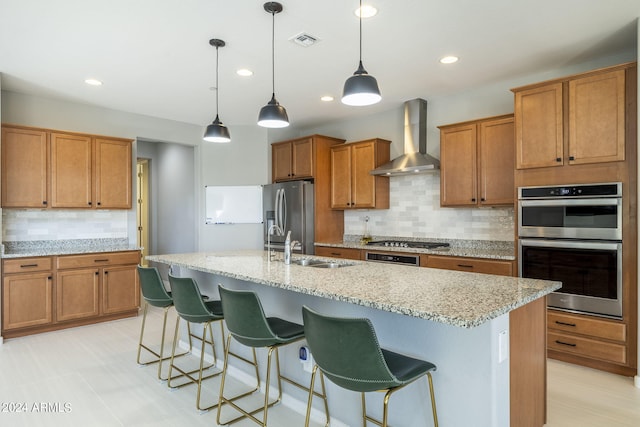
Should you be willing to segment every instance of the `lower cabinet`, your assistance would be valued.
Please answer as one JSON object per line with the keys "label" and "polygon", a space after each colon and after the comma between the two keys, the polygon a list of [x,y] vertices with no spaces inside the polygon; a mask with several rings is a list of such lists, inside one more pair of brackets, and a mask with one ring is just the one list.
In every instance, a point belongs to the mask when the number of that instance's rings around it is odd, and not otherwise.
{"label": "lower cabinet", "polygon": [[627,325],[619,321],[599,318],[583,315],[567,313],[555,310],[549,309],[547,313],[547,346],[550,357],[562,360],[571,361],[567,358],[576,357],[592,360],[591,366],[595,367],[600,362],[612,362],[616,364],[624,365],[628,363],[627,350]]}
{"label": "lower cabinet", "polygon": [[316,246],[315,249],[315,255],[327,257],[332,257],[348,259],[359,260],[361,259],[361,249],[349,248],[328,247]]}
{"label": "lower cabinet", "polygon": [[28,328],[51,324],[53,320],[52,300],[53,294],[52,257],[38,257],[9,260],[3,261],[2,296],[2,332],[24,328]]}
{"label": "lower cabinet", "polygon": [[493,260],[473,258],[448,256],[429,255],[424,263],[420,263],[422,267],[436,268],[461,271],[508,276],[514,276],[514,261]]}
{"label": "lower cabinet", "polygon": [[2,332],[4,337],[8,338],[82,325],[129,316],[137,315],[140,299],[139,285],[136,270],[140,257],[140,251],[125,251],[123,252],[99,253],[50,257],[22,258],[3,260],[2,286]]}

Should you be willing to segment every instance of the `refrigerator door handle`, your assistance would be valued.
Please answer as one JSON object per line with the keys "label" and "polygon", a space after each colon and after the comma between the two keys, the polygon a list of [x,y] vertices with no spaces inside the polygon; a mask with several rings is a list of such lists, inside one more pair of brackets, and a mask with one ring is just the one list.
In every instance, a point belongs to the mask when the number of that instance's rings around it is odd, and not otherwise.
{"label": "refrigerator door handle", "polygon": [[287,209],[286,194],[283,188],[282,191],[281,197],[282,199],[281,206],[282,228],[281,228],[283,235],[286,233],[287,223]]}

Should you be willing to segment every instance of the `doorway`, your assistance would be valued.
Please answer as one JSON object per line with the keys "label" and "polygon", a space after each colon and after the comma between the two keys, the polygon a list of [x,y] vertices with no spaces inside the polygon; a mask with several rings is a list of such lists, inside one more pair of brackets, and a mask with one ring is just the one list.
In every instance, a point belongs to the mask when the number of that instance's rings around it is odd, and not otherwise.
{"label": "doorway", "polygon": [[137,172],[136,176],[137,190],[137,245],[142,248],[142,254],[141,265],[147,266],[146,256],[149,255],[149,159],[137,159]]}

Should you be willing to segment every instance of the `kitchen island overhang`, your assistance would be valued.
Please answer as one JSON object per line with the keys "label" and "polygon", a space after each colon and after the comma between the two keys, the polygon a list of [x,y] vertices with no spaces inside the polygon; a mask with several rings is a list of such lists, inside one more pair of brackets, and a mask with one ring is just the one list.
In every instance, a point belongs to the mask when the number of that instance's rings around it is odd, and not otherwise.
{"label": "kitchen island overhang", "polygon": [[[204,293],[217,294],[217,285],[255,289],[265,301],[265,309],[274,315],[301,322],[300,308],[304,303],[322,312],[338,315],[370,317],[384,346],[429,360],[439,366],[434,378],[439,416],[448,425],[506,426],[510,425],[543,426],[540,417],[517,417],[521,421],[513,423],[514,411],[528,413],[530,407],[544,408],[545,402],[519,402],[527,397],[528,390],[546,387],[542,375],[546,369],[544,335],[546,309],[544,296],[560,288],[560,283],[518,278],[355,261],[349,261],[350,266],[338,268],[317,268],[269,260],[268,253],[261,251],[229,251],[229,252],[159,255],[146,257],[150,261],[180,268],[180,275],[195,277]],[[406,391],[392,406],[392,421],[397,425],[424,426],[423,417],[415,415],[417,403],[429,411],[426,386],[415,391],[420,398]],[[348,425],[357,421],[349,415],[357,411],[358,401],[339,389],[331,388],[335,408],[332,413]],[[523,324],[537,338],[517,336],[519,344],[532,345],[509,354],[509,330],[521,331]],[[514,363],[518,372],[543,371],[536,377],[539,384],[522,384],[517,373],[513,377]],[[287,367],[304,382],[306,374],[297,364]],[[283,355],[283,360],[297,359],[295,354]],[[517,325],[509,321],[517,313]],[[518,314],[533,310],[533,316]]]}

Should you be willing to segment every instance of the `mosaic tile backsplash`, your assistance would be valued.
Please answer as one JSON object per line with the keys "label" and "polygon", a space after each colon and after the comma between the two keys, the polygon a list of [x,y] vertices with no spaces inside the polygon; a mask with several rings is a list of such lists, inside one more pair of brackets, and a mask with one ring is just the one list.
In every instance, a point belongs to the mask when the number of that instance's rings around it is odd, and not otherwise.
{"label": "mosaic tile backsplash", "polygon": [[47,210],[25,209],[2,209],[2,234],[4,242],[58,240],[85,239],[114,238],[127,238],[127,211],[107,210],[94,211],[90,210]]}
{"label": "mosaic tile backsplash", "polygon": [[[514,241],[514,208],[440,208],[440,173],[390,177],[390,210],[363,210],[345,211],[345,235],[364,235],[366,226],[369,235],[382,236],[397,236],[423,238]],[[365,226],[366,216],[369,220]]]}

